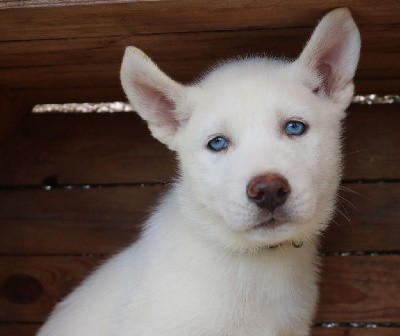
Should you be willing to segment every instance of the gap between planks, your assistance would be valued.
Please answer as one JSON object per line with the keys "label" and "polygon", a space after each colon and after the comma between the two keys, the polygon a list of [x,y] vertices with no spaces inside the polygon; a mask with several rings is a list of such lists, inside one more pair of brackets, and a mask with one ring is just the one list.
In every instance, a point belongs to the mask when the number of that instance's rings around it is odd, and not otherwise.
{"label": "gap between planks", "polygon": [[[149,181],[145,182],[119,183],[89,183],[67,184],[50,183],[38,184],[21,184],[23,185],[15,184],[10,185],[4,184],[0,184],[0,191],[15,191],[38,190],[44,190],[48,191],[59,190],[77,190],[81,189],[85,190],[94,189],[105,189],[127,187],[137,187],[142,188],[147,187],[164,186],[172,184],[172,181],[160,181],[150,182]],[[345,185],[348,184],[400,184],[400,179],[344,179],[341,183]]]}

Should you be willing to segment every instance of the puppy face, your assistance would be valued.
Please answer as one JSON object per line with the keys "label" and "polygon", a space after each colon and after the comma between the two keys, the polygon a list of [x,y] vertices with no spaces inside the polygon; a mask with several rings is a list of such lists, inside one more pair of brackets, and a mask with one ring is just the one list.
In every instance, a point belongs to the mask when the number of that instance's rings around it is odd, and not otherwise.
{"label": "puppy face", "polygon": [[202,230],[219,240],[252,247],[277,244],[290,239],[306,240],[321,231],[325,226],[332,212],[341,169],[340,143],[341,131],[340,124],[353,93],[352,79],[357,65],[360,46],[359,34],[348,10],[338,9],[324,16],[299,58],[294,63],[261,58],[252,58],[225,63],[212,71],[195,85],[183,86],[168,77],[138,49],[130,47],[126,51],[121,71],[121,78],[124,89],[133,106],[148,123],[153,135],[178,153],[181,171],[181,181],[187,195],[204,216],[215,220],[201,222]]}
{"label": "puppy face", "polygon": [[[313,91],[303,80],[308,75],[298,64],[279,62],[262,59],[249,59],[224,65],[212,73],[192,89],[190,95],[193,108],[190,119],[178,133],[174,144],[180,158],[182,175],[194,200],[221,217],[224,224],[232,230],[240,233],[243,238],[256,244],[274,244],[296,237],[301,237],[320,230],[322,225],[330,216],[334,202],[334,197],[340,174],[340,123],[344,112]],[[249,196],[248,186],[255,178],[269,175],[277,175],[287,182],[288,195],[282,204],[276,207],[261,206]],[[290,129],[291,123],[298,127],[305,127],[302,132]]]}

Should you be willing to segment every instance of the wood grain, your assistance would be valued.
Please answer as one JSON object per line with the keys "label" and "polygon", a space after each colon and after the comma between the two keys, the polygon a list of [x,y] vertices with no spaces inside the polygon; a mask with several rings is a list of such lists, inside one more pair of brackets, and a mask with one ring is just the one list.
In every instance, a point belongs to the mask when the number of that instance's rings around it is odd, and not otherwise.
{"label": "wood grain", "polygon": [[18,126],[29,111],[26,105],[21,101],[20,97],[16,93],[6,89],[0,86],[0,145],[16,130]]}
{"label": "wood grain", "polygon": [[332,321],[339,322],[360,321],[368,322],[372,321],[377,322],[398,322],[400,314],[400,295],[398,289],[400,285],[400,272],[398,272],[400,265],[400,256],[355,257],[326,257],[324,259],[321,277],[321,295],[319,311],[317,314],[317,321]]}
{"label": "wood grain", "polygon": [[[147,213],[167,188],[159,186],[150,187],[128,187],[82,190],[62,190],[48,191],[38,190],[16,191],[0,191],[0,253],[9,255],[46,254],[104,254],[113,253],[130,243],[139,236],[142,221],[147,217]],[[338,215],[325,235],[322,248],[325,252],[350,251],[389,251],[398,250],[400,246],[400,209],[392,204],[400,204],[400,184],[346,184],[346,189],[340,195],[348,200],[338,207],[347,216],[351,218],[349,223],[343,215]],[[349,206],[349,201],[355,206]]]}
{"label": "wood grain", "polygon": [[13,254],[75,254],[110,253],[120,249],[136,239],[141,229],[141,225],[147,216],[147,212],[156,202],[165,188],[159,187],[144,187],[80,190],[58,190],[49,192],[45,191],[0,192],[0,230],[1,242],[0,253]]}
{"label": "wood grain", "polygon": [[[0,4],[0,9],[13,8],[18,8],[43,7],[51,7],[66,6],[89,5],[93,5],[115,3],[127,3],[137,1],[135,0],[111,0],[113,1],[107,0],[25,0],[21,1],[9,0],[3,0]],[[139,0],[142,1],[155,1],[153,0]],[[164,0],[157,0],[162,1]]]}
{"label": "wood grain", "polygon": [[[71,183],[98,183],[153,182],[166,179],[170,179],[174,171],[174,162],[171,152],[150,136],[149,132],[145,124],[133,113],[95,115],[83,114],[61,114],[31,115],[28,121],[21,126],[18,133],[6,144],[0,148],[0,184],[40,184],[48,177],[55,177],[60,184]],[[29,167],[29,174],[24,173]]]}
{"label": "wood grain", "polygon": [[[69,1],[69,6],[55,8],[50,6],[42,8],[6,8],[1,10],[2,22],[1,41],[95,37],[116,36],[126,36],[139,34],[226,30],[296,27],[312,27],[329,10],[336,7],[349,7],[360,26],[374,26],[399,23],[400,4],[395,0],[374,1],[354,0],[338,0],[333,5],[330,1],[307,0],[302,1],[282,0],[273,0],[266,2],[262,0],[249,1],[237,0],[222,0],[217,2],[196,0],[178,0],[176,1],[133,1],[123,4],[116,4],[111,1],[107,4],[71,6],[75,1]],[[7,6],[12,7],[14,1]]]}
{"label": "wood grain", "polygon": [[[109,71],[113,73],[116,67],[120,66],[125,46],[134,45],[142,49],[166,71],[179,80],[192,80],[196,76],[200,75],[202,70],[223,59],[235,57],[239,55],[258,54],[264,54],[294,58],[298,56],[312,32],[313,27],[300,27],[295,29],[289,28],[262,30],[231,31],[213,32],[177,33],[149,35],[138,35],[123,37],[105,37],[101,39],[88,38],[47,41],[40,40],[8,42],[6,49],[0,49],[0,59],[1,69],[10,69],[10,73],[23,70],[18,68],[38,68],[37,72],[47,68],[62,76],[59,69],[64,66],[90,66],[110,64],[108,68],[99,71]],[[396,53],[400,51],[400,44],[386,44],[384,38],[388,33],[389,28],[393,29],[390,34],[395,42],[400,36],[400,30],[385,26],[372,27],[368,26],[363,29],[363,51],[358,72],[360,78],[374,77],[378,78],[395,77],[400,75],[400,68],[396,62]],[[41,82],[45,81],[45,77],[41,77]],[[30,78],[23,78],[25,83]],[[378,56],[380,61],[376,62]],[[119,74],[118,70],[115,75]]]}
{"label": "wood grain", "polygon": [[[172,153],[150,136],[146,126],[135,114],[127,113],[115,114],[42,114],[31,115],[21,126],[18,131],[7,143],[0,147],[0,185],[11,185],[42,184],[47,177],[55,177],[60,184],[88,183],[138,183],[170,180],[175,174],[176,164]],[[345,125],[346,132],[345,151],[345,179],[393,179],[400,178],[400,134],[396,128],[400,123],[400,106],[351,106]]]}
{"label": "wood grain", "polygon": [[[397,271],[400,266],[400,256],[381,256],[373,258],[365,257],[325,257],[322,276],[322,292],[320,309],[316,319],[317,322],[335,321],[340,322],[358,321],[391,322],[397,321],[400,313],[400,299],[398,291],[400,280],[400,275]],[[0,296],[0,320],[41,322],[45,318],[54,305],[58,301],[74,288],[102,259],[91,257],[1,257],[0,262],[0,284],[4,284],[8,279],[16,274],[37,279],[43,288],[43,294],[34,302],[23,304],[14,303],[10,298],[23,296],[25,292],[17,286],[13,288],[13,292],[3,290]]]}
{"label": "wood grain", "polygon": [[330,252],[341,251],[395,251],[400,249],[400,228],[398,224],[400,219],[400,209],[394,204],[400,204],[400,184],[381,183],[375,184],[355,184],[343,184],[339,196],[339,202],[336,216],[325,233],[322,242],[322,250]]}
{"label": "wood grain", "polygon": [[[312,32],[312,28],[288,29],[174,34],[166,34],[146,36],[117,37],[98,39],[93,38],[44,41],[7,42],[7,47],[0,51],[0,78],[3,85],[17,89],[25,89],[71,88],[78,87],[87,88],[105,85],[113,87],[119,87],[119,70],[125,45],[134,45],[141,48],[151,56],[166,72],[179,81],[190,82],[197,78],[211,66],[223,59],[244,55],[268,53],[269,55],[284,56],[293,58],[297,56]],[[400,68],[397,61],[400,50],[400,45],[393,43],[388,46],[383,37],[387,35],[389,27],[366,27],[362,55],[355,82],[371,79],[400,80]],[[391,35],[394,41],[400,40],[400,29],[392,29]]]}
{"label": "wood grain", "polygon": [[[119,69],[124,47],[128,45],[135,45],[143,49],[173,77],[182,82],[192,81],[218,60],[240,54],[267,53],[271,55],[293,57],[298,55],[320,17],[331,7],[330,3],[312,0],[304,2],[275,0],[247,2],[239,1],[204,2],[200,1],[144,1],[114,4],[102,4],[54,7],[1,9],[3,33],[0,37],[0,43],[4,45],[0,50],[0,85],[23,91],[29,94],[32,103],[51,102],[57,99],[57,89],[85,89],[79,93],[81,101],[101,100],[101,96],[90,88],[106,86],[110,88],[106,96],[120,100],[122,93],[116,90],[119,86]],[[363,35],[363,50],[356,81],[359,93],[394,93],[400,84],[400,68],[397,61],[400,53],[400,29],[400,4],[394,0],[379,3],[379,11],[373,2],[341,0],[335,6],[350,6]],[[64,101],[77,102],[77,98],[66,95]],[[40,96],[28,93],[32,91],[40,90]]]}
{"label": "wood grain", "polygon": [[351,107],[344,125],[345,133],[345,144],[344,148],[345,160],[345,164],[344,179],[378,179],[383,180],[400,178],[400,134],[397,130],[396,126],[400,121],[400,105],[393,105],[391,106],[355,106]]}
{"label": "wood grain", "polygon": [[[40,323],[28,323],[30,324],[17,323],[13,322],[15,323],[0,323],[0,336],[35,336],[38,330],[41,325]],[[387,335],[383,335],[381,336],[385,336]]]}
{"label": "wood grain", "polygon": [[[22,258],[16,257],[0,257],[0,285],[2,288],[0,298],[0,321],[18,321],[39,322],[44,320],[52,307],[82,281],[104,258],[94,257],[26,257]],[[36,301],[26,304],[22,304],[14,298],[20,298],[25,296],[27,291],[24,287],[16,285],[10,289],[6,288],[5,284],[10,282],[10,278],[17,276],[21,276],[38,281],[41,285],[41,294]]]}

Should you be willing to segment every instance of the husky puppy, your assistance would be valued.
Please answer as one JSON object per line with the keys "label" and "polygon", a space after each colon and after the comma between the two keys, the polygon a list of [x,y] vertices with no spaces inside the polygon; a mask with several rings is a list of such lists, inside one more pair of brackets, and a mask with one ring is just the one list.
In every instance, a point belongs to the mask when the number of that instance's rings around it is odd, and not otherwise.
{"label": "husky puppy", "polygon": [[308,336],[318,297],[318,237],[332,217],[341,173],[341,123],[353,94],[353,79],[358,61],[360,48],[359,32],[348,9],[340,8],[330,12],[321,20],[299,57],[293,61],[257,57],[228,61],[215,68],[194,84],[185,86],[169,78],[141,51],[134,47],[126,48],[121,70],[122,86],[133,107],[148,124],[153,136],[177,153],[180,176],[147,221],[140,239],[104,264],[58,306],[39,332],[40,336]]}

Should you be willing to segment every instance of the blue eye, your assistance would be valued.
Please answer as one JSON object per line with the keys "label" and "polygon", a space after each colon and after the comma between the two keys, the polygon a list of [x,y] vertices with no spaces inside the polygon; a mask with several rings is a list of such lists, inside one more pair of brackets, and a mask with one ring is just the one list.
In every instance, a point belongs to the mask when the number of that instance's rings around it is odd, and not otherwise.
{"label": "blue eye", "polygon": [[221,136],[217,136],[209,141],[207,145],[208,148],[213,151],[220,151],[228,147],[228,140]]}
{"label": "blue eye", "polygon": [[306,125],[302,122],[298,121],[288,121],[285,126],[285,133],[288,135],[300,135],[304,133],[306,129]]}

